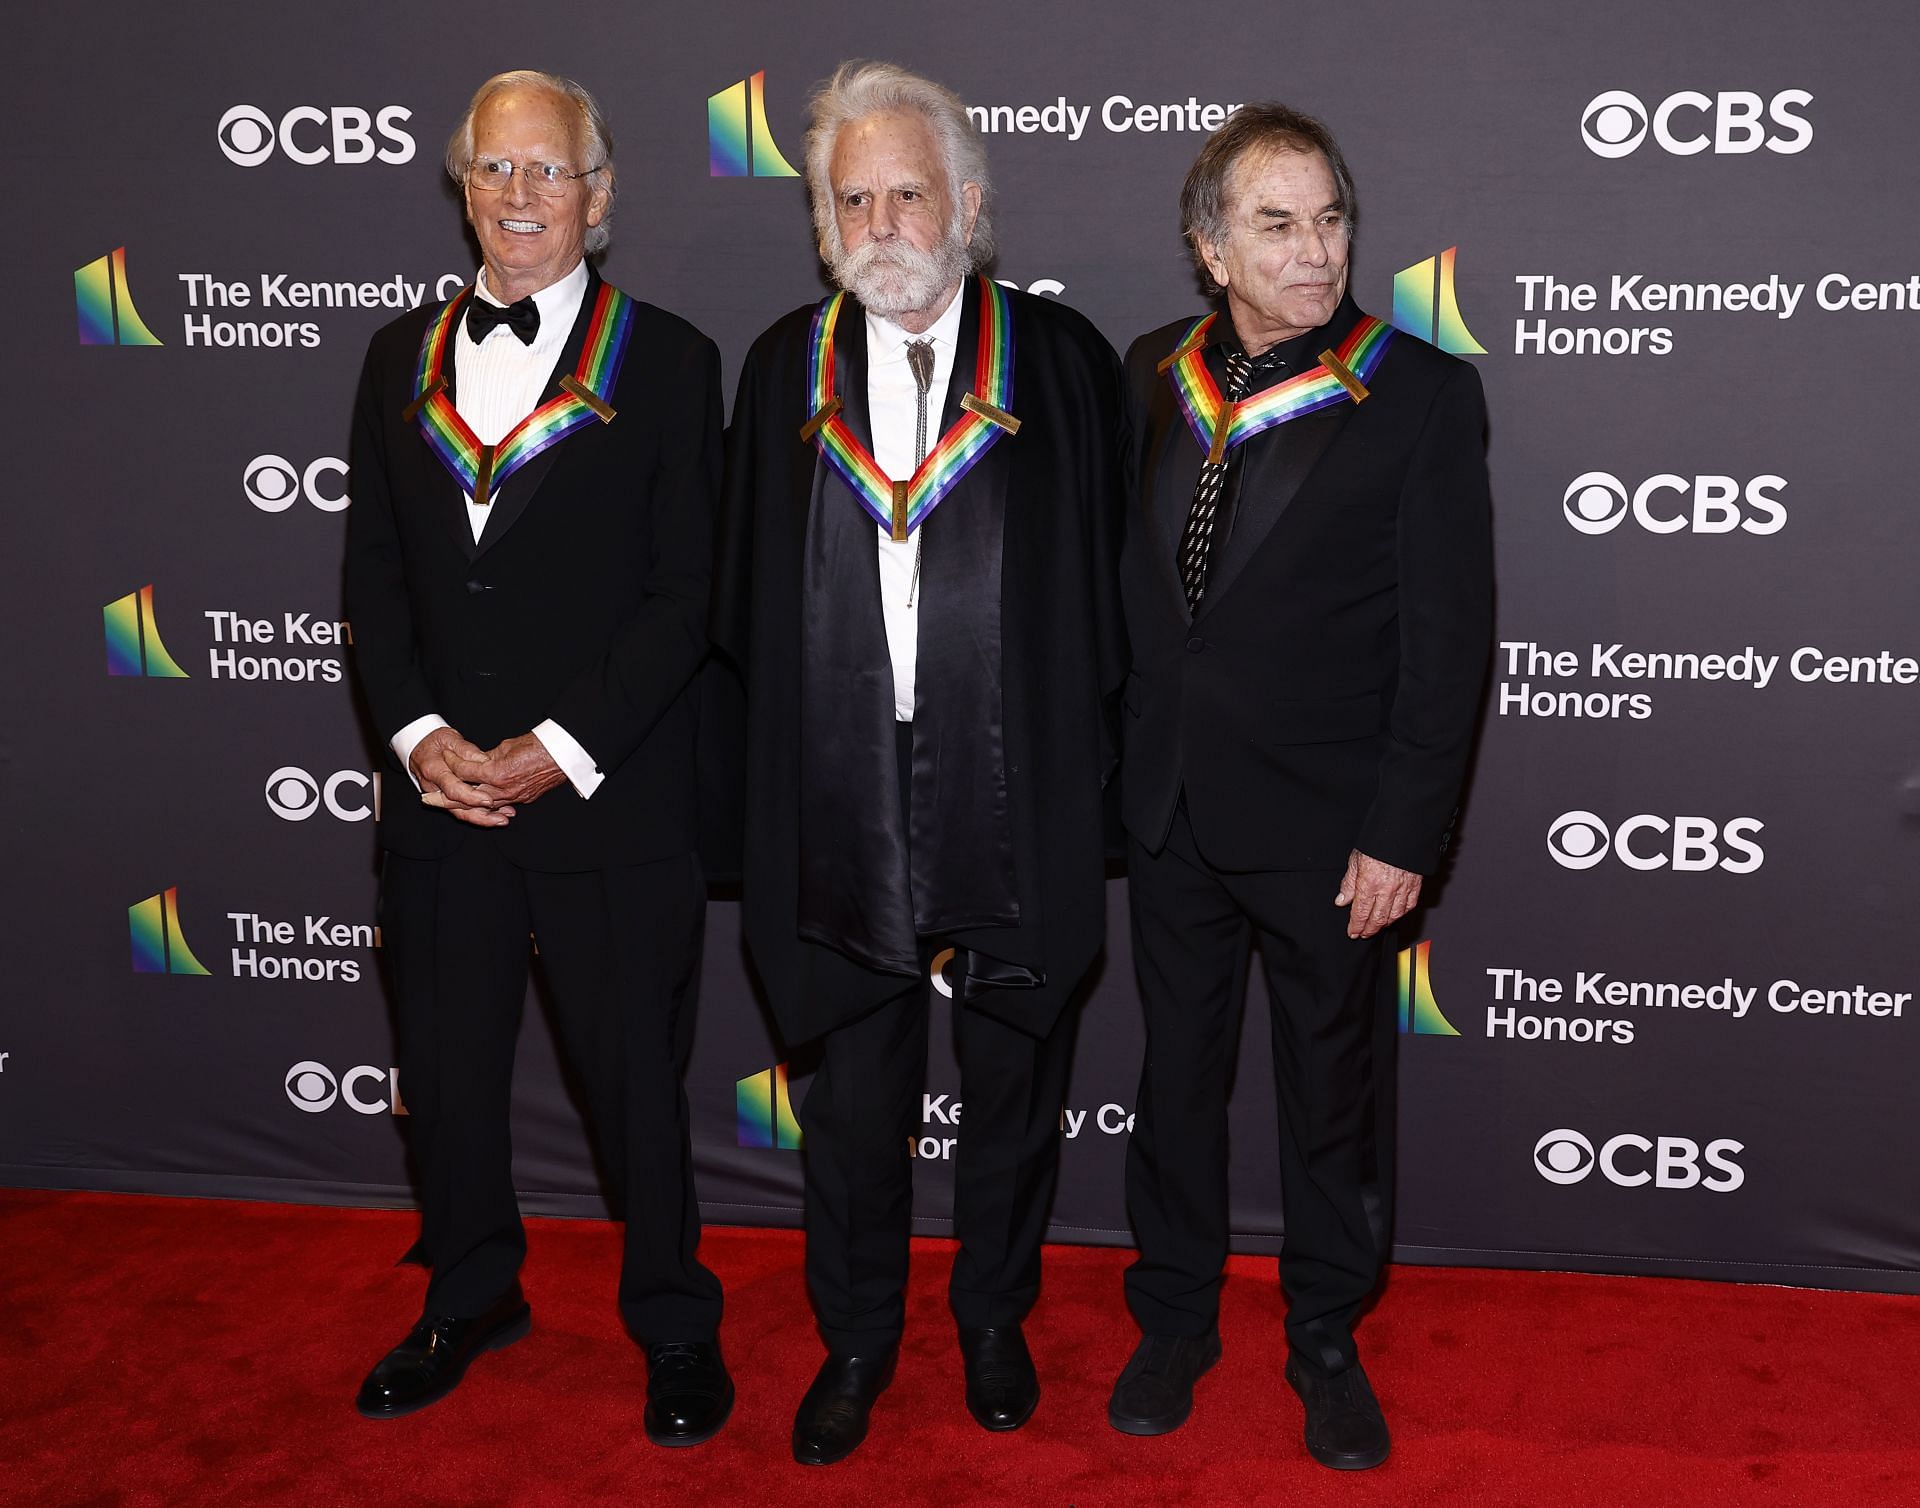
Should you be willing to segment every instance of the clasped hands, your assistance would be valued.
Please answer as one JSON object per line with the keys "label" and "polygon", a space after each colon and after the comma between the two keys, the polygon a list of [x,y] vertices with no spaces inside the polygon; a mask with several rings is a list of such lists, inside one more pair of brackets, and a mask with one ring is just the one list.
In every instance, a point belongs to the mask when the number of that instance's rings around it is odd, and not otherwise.
{"label": "clasped hands", "polygon": [[411,770],[420,787],[422,804],[447,811],[456,819],[480,827],[504,827],[516,813],[518,803],[530,802],[567,778],[535,735],[528,733],[503,740],[491,750],[483,750],[450,727],[434,729],[418,742],[409,759]]}

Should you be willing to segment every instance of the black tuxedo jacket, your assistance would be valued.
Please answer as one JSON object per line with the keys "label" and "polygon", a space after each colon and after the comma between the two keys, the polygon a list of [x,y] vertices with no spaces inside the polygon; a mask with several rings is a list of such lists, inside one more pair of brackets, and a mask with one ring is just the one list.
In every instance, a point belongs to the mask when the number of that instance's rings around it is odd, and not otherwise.
{"label": "black tuxedo jacket", "polygon": [[[477,831],[523,868],[577,870],[643,862],[693,850],[695,708],[688,688],[703,658],[722,432],[718,350],[690,324],[649,304],[636,303],[633,332],[611,401],[615,417],[579,428],[514,472],[498,489],[479,543],[472,537],[462,488],[404,413],[412,398],[421,340],[439,305],[405,314],[374,335],[364,364],[353,423],[346,586],[356,668],[381,744],[418,717],[436,712],[483,749],[552,717],[587,750],[606,777],[589,801],[564,783],[521,807],[506,828],[480,831],[422,803],[389,748],[380,837],[385,848],[414,858],[440,858]],[[542,401],[575,369],[601,283],[591,274],[578,317]],[[449,348],[443,370],[451,388],[455,362]]]}
{"label": "black tuxedo jacket", "polygon": [[[1475,368],[1398,332],[1369,383],[1370,396],[1286,423],[1246,440],[1229,475],[1207,589],[1195,616],[1187,608],[1175,557],[1204,455],[1159,364],[1176,349],[1190,318],[1141,336],[1126,360],[1137,478],[1121,574],[1133,663],[1124,694],[1123,818],[1131,835],[1155,853],[1164,843],[1182,790],[1197,843],[1209,863],[1230,871],[1341,869],[1352,849],[1422,875],[1438,867],[1464,778],[1491,642],[1491,545],[1483,396]],[[1348,299],[1306,345],[1305,363],[1346,337],[1361,312]],[[1226,369],[1215,339],[1206,354],[1223,389]]]}

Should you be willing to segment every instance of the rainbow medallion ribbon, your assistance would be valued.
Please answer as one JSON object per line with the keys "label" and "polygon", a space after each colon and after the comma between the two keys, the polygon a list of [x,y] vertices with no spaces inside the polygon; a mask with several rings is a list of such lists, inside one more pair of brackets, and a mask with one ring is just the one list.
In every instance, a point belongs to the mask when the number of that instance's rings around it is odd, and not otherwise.
{"label": "rainbow medallion ribbon", "polygon": [[810,330],[807,368],[809,419],[799,432],[802,440],[815,444],[824,460],[850,487],[863,509],[897,541],[905,541],[1003,434],[1016,434],[1021,423],[1008,412],[1012,392],[1014,347],[1009,304],[1004,289],[985,276],[981,277],[979,352],[973,389],[961,399],[962,415],[934,445],[908,481],[890,479],[846,423],[835,388],[834,332],[847,297],[840,291],[821,302]]}
{"label": "rainbow medallion ribbon", "polygon": [[535,408],[494,447],[481,444],[447,395],[443,364],[447,342],[473,289],[460,289],[428,327],[421,346],[414,397],[402,416],[406,422],[417,421],[425,440],[476,506],[486,506],[503,482],[533,458],[592,420],[610,424],[617,413],[607,399],[617,382],[633,327],[634,301],[623,292],[602,281],[576,370],[560,379],[561,393]]}
{"label": "rainbow medallion ribbon", "polygon": [[1318,368],[1295,376],[1229,407],[1202,356],[1206,336],[1218,314],[1209,314],[1196,321],[1160,369],[1170,370],[1173,386],[1192,432],[1213,465],[1222,461],[1228,450],[1260,432],[1350,399],[1358,404],[1368,396],[1366,381],[1374,372],[1396,330],[1376,316],[1363,315],[1337,350],[1322,351]]}

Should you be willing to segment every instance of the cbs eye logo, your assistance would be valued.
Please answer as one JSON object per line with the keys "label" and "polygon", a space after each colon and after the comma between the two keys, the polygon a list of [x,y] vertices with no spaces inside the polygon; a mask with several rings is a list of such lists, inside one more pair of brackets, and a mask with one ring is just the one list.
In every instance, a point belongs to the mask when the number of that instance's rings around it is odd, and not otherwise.
{"label": "cbs eye logo", "polygon": [[1582,811],[1565,813],[1553,822],[1548,833],[1548,850],[1556,862],[1567,868],[1581,870],[1595,867],[1605,859],[1610,841],[1610,835],[1604,823],[1594,814]]}
{"label": "cbs eye logo", "polygon": [[258,165],[271,155],[276,140],[272,120],[256,107],[249,105],[235,105],[222,116],[217,127],[217,136],[223,151],[236,164],[249,167]]}
{"label": "cbs eye logo", "polygon": [[1581,129],[1588,147],[1598,155],[1608,158],[1622,158],[1638,148],[1647,133],[1649,122],[1645,106],[1633,94],[1620,90],[1602,92],[1590,102],[1583,113]]}
{"label": "cbs eye logo", "polygon": [[296,1064],[288,1072],[285,1083],[286,1093],[291,1103],[300,1110],[311,1113],[319,1113],[331,1107],[338,1100],[338,1082],[332,1071],[320,1063],[308,1060]]}
{"label": "cbs eye logo", "polygon": [[1578,1131],[1561,1129],[1544,1134],[1536,1144],[1533,1155],[1536,1168],[1542,1177],[1555,1184],[1568,1185],[1580,1182],[1590,1174],[1596,1162],[1595,1150],[1590,1140]]}
{"label": "cbs eye logo", "polygon": [[315,459],[302,470],[280,454],[262,454],[248,462],[243,472],[243,490],[249,502],[263,512],[284,513],[303,497],[313,507],[326,513],[338,513],[349,507],[351,499],[344,487],[335,490],[323,485],[322,479],[332,476],[345,480],[349,471],[347,462],[335,457],[325,456]]}

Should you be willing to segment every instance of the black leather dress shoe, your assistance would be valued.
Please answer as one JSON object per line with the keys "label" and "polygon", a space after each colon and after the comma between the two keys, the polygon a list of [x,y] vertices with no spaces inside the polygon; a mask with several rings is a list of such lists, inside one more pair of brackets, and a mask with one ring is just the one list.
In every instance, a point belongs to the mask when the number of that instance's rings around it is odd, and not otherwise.
{"label": "black leather dress shoe", "polygon": [[824,1465],[844,1459],[865,1439],[872,1405],[893,1379],[898,1352],[896,1347],[877,1357],[828,1356],[797,1410],[792,1437],[793,1458],[801,1464]]}
{"label": "black leather dress shoe", "polygon": [[1290,1354],[1285,1371],[1286,1379],[1303,1401],[1306,1417],[1304,1436],[1307,1452],[1321,1465],[1338,1470],[1365,1470],[1380,1465],[1389,1457],[1390,1441],[1385,1420],[1362,1367],[1357,1363],[1343,1372],[1329,1378],[1312,1372]]}
{"label": "black leather dress shoe", "polygon": [[735,1400],[735,1390],[716,1341],[657,1343],[646,1348],[649,1378],[644,1423],[646,1435],[655,1444],[668,1447],[692,1446],[705,1442],[717,1434],[728,1419]]}
{"label": "black leather dress shoe", "polygon": [[1116,1383],[1109,1403],[1109,1422],[1116,1430],[1133,1435],[1149,1436],[1167,1433],[1181,1426],[1191,1414],[1195,1381],[1219,1360],[1223,1349],[1217,1330],[1199,1338],[1144,1334]]}
{"label": "black leather dress shoe", "polygon": [[370,1418],[389,1418],[407,1414],[440,1400],[458,1385],[471,1361],[483,1352],[503,1348],[527,1336],[530,1328],[530,1310],[517,1284],[485,1313],[471,1318],[425,1315],[402,1341],[373,1368],[361,1386],[355,1403],[359,1413]]}
{"label": "black leather dress shoe", "polygon": [[1041,1394],[1036,1370],[1019,1324],[1009,1326],[959,1330],[959,1337],[966,1382],[965,1398],[970,1413],[983,1428],[995,1432],[1016,1430],[1032,1416]]}

